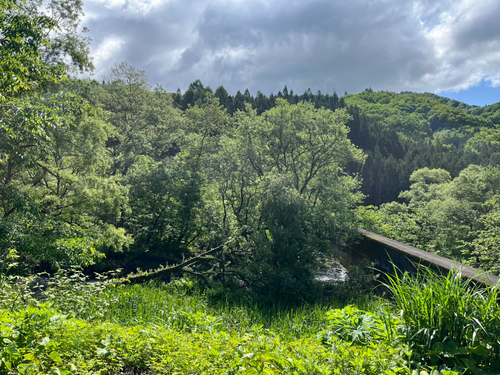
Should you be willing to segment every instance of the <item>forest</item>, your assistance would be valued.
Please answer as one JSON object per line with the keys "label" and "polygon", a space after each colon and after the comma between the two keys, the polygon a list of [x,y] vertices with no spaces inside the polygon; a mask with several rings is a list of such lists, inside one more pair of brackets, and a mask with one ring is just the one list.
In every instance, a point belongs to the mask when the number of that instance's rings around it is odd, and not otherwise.
{"label": "forest", "polygon": [[500,369],[498,285],[484,288],[461,279],[460,270],[441,276],[422,267],[417,275],[387,275],[382,282],[392,297],[384,301],[372,289],[381,283],[375,270],[351,267],[344,282],[320,283],[316,275],[335,266],[342,250],[359,242],[359,227],[496,274],[500,274],[500,103],[478,108],[430,93],[364,91],[358,94],[314,93],[309,89],[300,96],[286,86],[276,94],[229,93],[222,85],[214,90],[195,79],[185,91],[169,92],[160,85],[151,86],[146,73],[127,63],[118,63],[104,78],[78,78],[77,74],[93,71],[88,40],[81,31],[82,2],[52,0],[44,9],[39,1],[0,0],[0,336],[0,374],[444,374],[496,374]]}

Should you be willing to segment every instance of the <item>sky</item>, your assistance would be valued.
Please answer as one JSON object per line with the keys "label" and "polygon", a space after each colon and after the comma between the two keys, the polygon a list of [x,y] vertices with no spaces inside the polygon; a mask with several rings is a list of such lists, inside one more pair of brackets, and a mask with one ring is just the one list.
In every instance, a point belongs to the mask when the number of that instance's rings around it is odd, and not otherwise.
{"label": "sky", "polygon": [[110,73],[114,64],[126,62],[147,73],[151,84],[161,83],[168,91],[186,90],[190,83],[198,79],[214,90],[222,84],[231,94],[248,89],[254,96],[258,90],[265,94],[276,93],[286,85],[300,95],[309,88],[314,92],[357,93],[366,89],[394,91],[432,92],[475,105],[500,103],[500,0],[242,0],[85,0],[83,25],[90,29],[91,51],[96,69],[94,77],[99,78]]}

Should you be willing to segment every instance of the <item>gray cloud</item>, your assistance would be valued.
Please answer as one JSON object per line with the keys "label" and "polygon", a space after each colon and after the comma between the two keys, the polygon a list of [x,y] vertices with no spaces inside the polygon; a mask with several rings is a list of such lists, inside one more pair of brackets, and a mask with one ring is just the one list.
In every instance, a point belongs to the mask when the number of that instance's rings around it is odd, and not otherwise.
{"label": "gray cloud", "polygon": [[222,84],[232,93],[249,88],[252,93],[278,91],[286,84],[300,94],[308,88],[325,92],[357,92],[367,87],[377,90],[392,90],[435,91],[464,89],[485,79],[500,86],[500,25],[497,21],[500,5],[497,0],[475,0],[449,1],[424,0],[409,2],[397,0],[352,1],[303,0],[252,1],[248,0],[141,0],[137,1],[115,0],[109,1],[93,0],[86,4],[87,17],[84,23],[90,28],[97,67],[96,76],[107,73],[116,62],[125,61],[146,71],[152,83],[162,83],[169,90],[186,89],[190,82],[198,79],[214,88]]}

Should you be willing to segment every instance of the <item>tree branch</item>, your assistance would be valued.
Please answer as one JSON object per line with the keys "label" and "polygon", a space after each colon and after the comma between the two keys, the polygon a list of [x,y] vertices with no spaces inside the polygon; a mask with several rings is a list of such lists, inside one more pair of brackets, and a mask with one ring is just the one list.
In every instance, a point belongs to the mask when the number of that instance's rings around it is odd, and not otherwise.
{"label": "tree branch", "polygon": [[[185,272],[184,268],[193,265],[202,260],[207,260],[206,256],[221,250],[228,244],[234,240],[234,238],[232,238],[224,243],[218,246],[186,260],[176,265],[164,268],[164,266],[156,270],[151,270],[146,272],[128,275],[126,278],[122,279],[123,282],[140,283],[160,277],[160,278],[164,278],[169,277],[173,274],[181,274]],[[212,260],[212,258],[208,258],[208,259]]]}

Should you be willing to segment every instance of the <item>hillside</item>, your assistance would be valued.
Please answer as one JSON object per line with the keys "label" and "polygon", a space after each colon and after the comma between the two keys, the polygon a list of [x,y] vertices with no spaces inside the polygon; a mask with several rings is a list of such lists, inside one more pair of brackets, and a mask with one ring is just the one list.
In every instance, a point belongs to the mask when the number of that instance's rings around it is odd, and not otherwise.
{"label": "hillside", "polygon": [[[361,191],[367,196],[364,203],[378,205],[398,199],[400,192],[408,189],[410,184],[409,180],[411,173],[421,168],[443,168],[455,177],[470,164],[487,165],[497,165],[500,160],[499,135],[497,125],[500,118],[500,103],[484,107],[473,106],[431,93],[393,92],[378,92],[368,89],[358,94],[349,94],[339,97],[336,93],[324,94],[319,90],[315,95],[310,89],[300,95],[285,87],[276,94],[265,95],[259,91],[255,97],[246,89],[243,94],[239,91],[233,96],[228,94],[224,87],[219,86],[214,94],[231,114],[244,110],[246,105],[250,105],[260,114],[274,107],[277,99],[284,99],[293,104],[303,101],[314,103],[315,108],[324,108],[332,110],[346,108],[352,119],[348,123],[350,130],[349,137],[353,143],[367,153],[368,157],[364,165],[350,165],[350,173],[360,173],[363,180]],[[179,91],[172,96],[179,109],[186,109],[190,106],[200,105],[205,94],[214,91],[209,87],[205,87],[199,80],[192,83],[184,95]]]}

